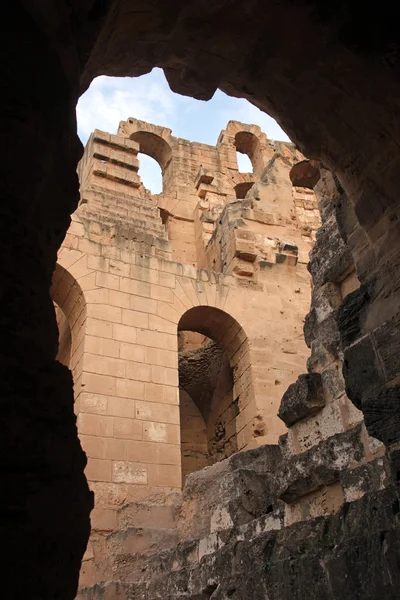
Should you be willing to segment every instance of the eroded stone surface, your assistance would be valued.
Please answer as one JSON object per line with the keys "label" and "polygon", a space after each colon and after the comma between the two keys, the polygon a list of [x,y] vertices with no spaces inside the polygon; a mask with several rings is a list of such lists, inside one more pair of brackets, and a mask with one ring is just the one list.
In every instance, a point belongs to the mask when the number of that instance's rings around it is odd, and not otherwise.
{"label": "eroded stone surface", "polygon": [[285,423],[289,427],[298,421],[307,417],[311,417],[321,410],[325,404],[325,398],[323,392],[321,375],[317,373],[300,375],[295,383],[291,385],[285,393],[282,399],[278,415]]}

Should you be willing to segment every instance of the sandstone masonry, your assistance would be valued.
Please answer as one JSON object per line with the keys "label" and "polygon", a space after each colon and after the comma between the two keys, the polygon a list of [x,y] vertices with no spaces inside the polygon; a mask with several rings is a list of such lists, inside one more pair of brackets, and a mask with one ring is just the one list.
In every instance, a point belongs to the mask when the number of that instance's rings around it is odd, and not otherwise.
{"label": "sandstone masonry", "polygon": [[[230,121],[214,147],[173,137],[170,130],[132,119],[121,122],[117,136],[96,130],[90,138],[79,168],[82,199],[60,250],[51,293],[55,304],[60,333],[59,360],[71,368],[75,383],[75,406],[81,443],[88,457],[86,475],[95,494],[91,538],[82,569],[81,584],[87,586],[105,579],[109,561],[108,537],[127,521],[125,505],[140,504],[152,521],[152,505],[172,541],[176,536],[169,505],[175,504],[186,475],[243,449],[276,443],[286,427],[277,416],[281,395],[302,371],[308,353],[302,336],[302,324],[310,303],[310,277],[306,267],[320,219],[315,196],[309,185],[319,172],[289,143],[269,141],[257,126]],[[163,193],[153,196],[141,184],[139,173],[138,151],[156,158],[163,172]],[[239,173],[236,151],[247,153],[253,165],[253,173]]]}

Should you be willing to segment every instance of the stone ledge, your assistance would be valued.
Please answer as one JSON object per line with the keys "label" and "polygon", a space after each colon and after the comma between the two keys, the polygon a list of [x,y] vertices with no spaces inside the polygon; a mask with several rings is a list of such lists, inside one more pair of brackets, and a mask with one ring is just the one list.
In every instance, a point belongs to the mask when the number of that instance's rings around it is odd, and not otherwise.
{"label": "stone ledge", "polygon": [[316,415],[325,405],[325,400],[323,391],[321,375],[317,373],[301,374],[295,383],[290,385],[287,391],[283,395],[278,414],[279,418],[284,422],[287,427],[290,427],[301,420]]}
{"label": "stone ledge", "polygon": [[277,474],[276,481],[278,492],[278,497],[287,503],[292,503],[323,486],[329,485],[338,480],[341,473],[359,464],[365,457],[365,452],[361,437],[361,424],[353,429],[344,433],[337,434],[321,442],[309,450],[290,459]]}

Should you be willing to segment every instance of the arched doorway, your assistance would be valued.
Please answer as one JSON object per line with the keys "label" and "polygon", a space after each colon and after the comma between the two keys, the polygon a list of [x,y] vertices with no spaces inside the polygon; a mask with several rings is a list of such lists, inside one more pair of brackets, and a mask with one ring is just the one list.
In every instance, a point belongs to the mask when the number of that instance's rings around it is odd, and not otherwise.
{"label": "arched doorway", "polygon": [[251,371],[249,358],[247,337],[239,323],[227,313],[217,308],[208,306],[197,306],[188,310],[180,319],[178,327],[179,375],[182,472],[183,481],[188,474],[210,464],[223,460],[238,450],[237,434],[246,424],[243,419],[238,421],[237,417],[251,402]]}
{"label": "arched doorway", "polygon": [[86,312],[86,304],[82,290],[75,278],[63,267],[58,263],[53,274],[52,286],[50,292],[54,305],[59,333],[59,342],[58,347],[57,360],[71,369],[74,381],[75,399],[77,410],[79,406],[78,399],[79,399],[80,381],[82,374],[82,360],[84,351],[84,347]]}

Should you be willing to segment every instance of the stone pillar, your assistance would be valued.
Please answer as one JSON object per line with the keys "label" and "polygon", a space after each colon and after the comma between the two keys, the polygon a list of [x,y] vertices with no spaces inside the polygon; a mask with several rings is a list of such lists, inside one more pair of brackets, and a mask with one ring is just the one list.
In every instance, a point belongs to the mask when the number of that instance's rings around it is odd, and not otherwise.
{"label": "stone pillar", "polygon": [[69,224],[69,216],[78,201],[78,183],[75,170],[82,149],[76,135],[74,77],[70,75],[76,70],[72,51],[57,52],[50,35],[45,35],[29,13],[16,4],[6,7],[1,38],[4,69],[2,76],[4,93],[0,112],[3,150],[1,185],[0,224],[1,279],[0,292],[0,333],[2,344],[0,364],[2,385],[1,402],[2,427],[0,459],[2,463],[1,537],[7,550],[3,553],[2,568],[5,575],[5,596],[15,598],[72,599],[76,592],[80,563],[89,533],[89,516],[92,500],[83,472],[87,460],[78,442],[73,403],[72,377],[70,371],[55,360],[57,349],[57,330],[54,308],[48,294],[57,251]]}

